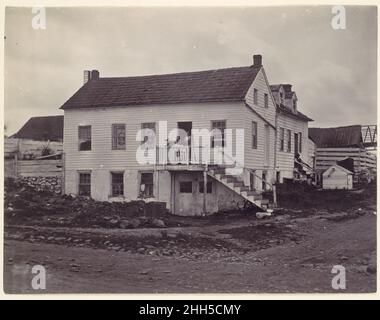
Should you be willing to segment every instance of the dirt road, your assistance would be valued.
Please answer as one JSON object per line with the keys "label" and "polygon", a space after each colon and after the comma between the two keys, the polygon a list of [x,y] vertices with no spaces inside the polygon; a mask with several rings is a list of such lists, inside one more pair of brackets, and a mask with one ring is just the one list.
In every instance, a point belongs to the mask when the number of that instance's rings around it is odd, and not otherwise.
{"label": "dirt road", "polygon": [[[286,221],[287,234],[283,237],[276,237],[267,230],[264,234],[269,235],[268,241],[263,246],[261,238],[257,236],[260,230],[273,228],[273,221],[269,220],[266,225],[255,226],[242,222],[240,226],[235,226],[218,231],[221,237],[227,234],[226,241],[213,244],[212,237],[207,245],[187,246],[186,241],[196,241],[196,237],[178,241],[175,245],[175,252],[164,254],[154,254],[150,250],[138,253],[134,250],[120,251],[63,245],[40,242],[17,241],[9,238],[5,239],[4,268],[5,292],[10,293],[158,293],[232,292],[236,293],[271,292],[338,292],[331,287],[331,281],[334,276],[331,272],[334,265],[343,265],[346,269],[346,289],[341,292],[376,292],[376,215],[366,214],[354,219],[344,219],[336,221],[312,217],[306,218],[296,218]],[[47,268],[46,290],[35,291],[31,287],[31,267],[38,264]],[[162,241],[155,241],[154,248],[162,246]],[[206,225],[203,232],[207,232]]]}

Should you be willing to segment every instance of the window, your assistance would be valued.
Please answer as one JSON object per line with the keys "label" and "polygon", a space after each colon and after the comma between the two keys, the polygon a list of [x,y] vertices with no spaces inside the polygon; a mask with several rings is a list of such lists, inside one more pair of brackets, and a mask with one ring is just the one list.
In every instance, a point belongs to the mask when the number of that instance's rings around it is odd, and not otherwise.
{"label": "window", "polygon": [[115,150],[125,150],[126,146],[126,133],[125,124],[113,124],[112,127],[112,149]]}
{"label": "window", "polygon": [[[199,193],[204,193],[204,181],[199,181]],[[212,181],[208,181],[207,184],[207,193],[212,193]]]}
{"label": "window", "polygon": [[123,180],[124,178],[124,174],[121,172],[113,172],[111,173],[111,177],[112,181],[111,182],[112,196],[116,197],[119,196],[123,196],[124,194],[124,184]]}
{"label": "window", "polygon": [[140,195],[143,197],[153,197],[154,186],[153,181],[153,173],[151,172],[144,172],[146,173],[141,173],[140,191]]}
{"label": "window", "polygon": [[192,182],[190,181],[184,181],[180,182],[180,193],[192,193]]}
{"label": "window", "polygon": [[257,122],[252,122],[252,147],[253,149],[257,149]]}
{"label": "window", "polygon": [[291,130],[287,130],[287,151],[290,152],[291,152],[291,144],[292,140],[291,142],[292,139]]}
{"label": "window", "polygon": [[280,128],[280,151],[284,151],[284,128]]}
{"label": "window", "polygon": [[297,100],[294,99],[293,102],[293,108],[294,112],[297,112]]}
{"label": "window", "polygon": [[91,194],[91,173],[90,173],[86,172],[88,173],[79,173],[79,182],[78,191],[79,195],[84,196],[90,196]]}
{"label": "window", "polygon": [[280,171],[277,171],[276,174],[276,183],[281,183],[281,175]]}
{"label": "window", "polygon": [[268,172],[264,171],[262,173],[262,190],[263,190],[265,191],[267,187],[266,183],[267,177],[267,173]]}
{"label": "window", "polygon": [[302,153],[302,133],[299,133],[299,153]]}
{"label": "window", "polygon": [[79,125],[78,130],[79,149],[81,151],[91,150],[91,126],[80,126]]}
{"label": "window", "polygon": [[256,89],[254,89],[253,94],[253,102],[256,106],[258,103],[258,90]]}
{"label": "window", "polygon": [[268,108],[269,102],[268,98],[268,94],[265,93],[264,96],[264,104],[265,108]]}
{"label": "window", "polygon": [[[141,128],[142,130],[147,129],[149,129],[153,131],[153,132],[147,130],[146,131],[148,132],[143,132],[143,137],[141,144],[143,144],[147,142],[148,140],[148,138],[150,138],[149,140],[153,142],[153,141],[155,142],[155,138],[156,137],[151,135],[154,133],[154,136],[155,135],[156,131],[156,124],[153,122],[149,122],[151,123],[143,123],[141,124]],[[155,143],[153,143],[151,144],[149,144],[148,147],[151,148],[155,146]]]}
{"label": "window", "polygon": [[283,94],[284,93],[280,92],[280,104],[283,104],[284,103]]}
{"label": "window", "polygon": [[212,131],[213,129],[211,140],[211,146],[212,148],[217,147],[225,147],[225,136],[226,122],[225,120],[222,120],[218,121],[212,121]]}

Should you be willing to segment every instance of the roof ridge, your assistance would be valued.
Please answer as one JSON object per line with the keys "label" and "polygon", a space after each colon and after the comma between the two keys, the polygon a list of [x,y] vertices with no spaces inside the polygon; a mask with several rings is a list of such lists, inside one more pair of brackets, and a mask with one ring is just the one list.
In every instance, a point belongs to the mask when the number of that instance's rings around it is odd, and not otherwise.
{"label": "roof ridge", "polygon": [[175,72],[171,73],[155,74],[142,75],[130,76],[125,76],[105,77],[101,77],[95,80],[108,79],[117,79],[134,78],[153,77],[166,76],[181,75],[186,74],[203,73],[219,71],[225,71],[235,69],[248,69],[246,68],[258,69],[262,67],[255,67],[252,65],[250,66],[230,67],[225,68],[213,69],[206,70],[192,71]]}

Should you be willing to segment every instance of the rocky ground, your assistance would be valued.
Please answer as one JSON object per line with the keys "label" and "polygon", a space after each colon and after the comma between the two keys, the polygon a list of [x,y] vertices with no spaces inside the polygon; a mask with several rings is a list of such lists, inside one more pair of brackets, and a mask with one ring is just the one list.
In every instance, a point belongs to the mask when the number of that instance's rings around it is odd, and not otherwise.
{"label": "rocky ground", "polygon": [[[200,218],[183,218],[163,215],[158,218],[139,213],[135,219],[151,221],[158,219],[165,225],[155,226],[150,223],[128,228],[104,226],[73,225],[41,223],[42,219],[33,224],[33,219],[20,220],[28,223],[13,223],[19,220],[6,219],[4,255],[5,262],[4,271],[5,288],[7,293],[80,292],[84,293],[115,292],[143,292],[147,293],[162,292],[336,292],[331,286],[333,265],[344,265],[347,273],[347,285],[344,292],[374,292],[376,288],[376,210],[374,189],[352,193],[342,205],[305,207],[302,201],[297,202],[292,209],[286,208],[275,211],[271,217],[257,219],[255,214],[239,212]],[[31,290],[31,267],[37,264],[45,266],[47,270],[47,283],[46,292]],[[18,210],[13,200],[7,200],[13,209],[8,214]],[[35,214],[45,219],[52,214],[46,213]],[[68,216],[54,213],[56,219]],[[330,194],[326,198],[335,196]]]}

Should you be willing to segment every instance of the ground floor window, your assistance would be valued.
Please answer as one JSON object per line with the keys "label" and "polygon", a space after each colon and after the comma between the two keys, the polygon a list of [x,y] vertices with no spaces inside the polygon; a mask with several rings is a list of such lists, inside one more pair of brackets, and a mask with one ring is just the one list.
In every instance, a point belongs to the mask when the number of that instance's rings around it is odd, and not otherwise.
{"label": "ground floor window", "polygon": [[180,189],[180,193],[192,193],[192,182],[190,181],[183,181],[179,183]]}
{"label": "ground floor window", "polygon": [[112,172],[111,175],[111,182],[112,196],[116,197],[119,196],[123,196],[124,194],[124,181],[123,183],[124,178],[124,174],[121,172]]}
{"label": "ground floor window", "polygon": [[79,195],[84,196],[90,196],[91,194],[91,173],[89,172],[80,172],[79,175],[79,182],[78,191]]}
{"label": "ground floor window", "polygon": [[154,186],[153,179],[153,172],[143,172],[141,173],[140,188],[140,195],[143,197],[153,197]]}
{"label": "ground floor window", "polygon": [[[199,193],[204,193],[204,181],[200,181],[199,184]],[[212,193],[212,181],[208,181],[207,184],[207,193]]]}

